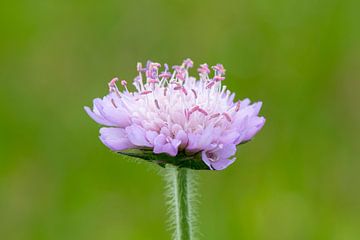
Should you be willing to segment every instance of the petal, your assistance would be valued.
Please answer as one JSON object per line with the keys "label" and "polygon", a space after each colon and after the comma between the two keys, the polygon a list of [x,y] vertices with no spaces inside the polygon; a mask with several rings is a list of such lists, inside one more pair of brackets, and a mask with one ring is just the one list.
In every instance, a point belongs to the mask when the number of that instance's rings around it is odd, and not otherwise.
{"label": "petal", "polygon": [[186,148],[187,151],[191,152],[195,152],[199,150],[198,145],[199,140],[200,138],[200,134],[189,133],[188,136],[188,146]]}
{"label": "petal", "polygon": [[159,134],[155,131],[146,131],[146,138],[152,145],[154,144],[154,140]]}
{"label": "petal", "polygon": [[257,117],[253,119],[251,119],[246,131],[245,136],[243,140],[243,141],[247,141],[253,138],[256,134],[263,126],[265,123],[265,118],[263,117]]}
{"label": "petal", "polygon": [[236,146],[233,144],[228,144],[226,145],[225,145],[217,151],[217,153],[220,159],[223,159],[228,158],[232,156],[236,153]]}
{"label": "petal", "polygon": [[181,143],[180,142],[180,147],[183,148],[187,145],[189,140],[188,141],[188,137],[185,131],[183,130],[179,130],[175,136],[175,138],[179,140]]}
{"label": "petal", "polygon": [[258,115],[262,106],[262,102],[257,102],[251,105],[253,110],[253,114],[252,112],[253,116],[254,116]]}
{"label": "petal", "polygon": [[211,164],[215,171],[216,170],[222,170],[226,168],[233,163],[236,159],[237,158],[234,158],[230,159],[222,159]]}
{"label": "petal", "polygon": [[102,125],[108,126],[112,126],[113,124],[107,120],[105,119],[100,115],[99,115],[92,111],[89,107],[85,106],[84,109],[91,118],[96,122]]}
{"label": "petal", "polygon": [[124,127],[129,126],[131,122],[130,119],[128,111],[122,106],[122,103],[118,96],[112,93],[110,93],[110,94],[104,97],[102,101],[102,107],[101,112],[104,117],[105,118],[110,121],[114,123],[116,126],[120,127]]}
{"label": "petal", "polygon": [[221,141],[221,143],[226,144],[233,144],[239,137],[240,133],[237,131],[233,129],[225,131],[224,131],[223,135],[220,137]]}
{"label": "petal", "polygon": [[201,152],[202,156],[202,159],[205,164],[212,170],[214,170],[214,169],[211,164],[214,162],[212,161],[211,161],[207,155],[207,150],[206,152],[205,150]]}
{"label": "petal", "polygon": [[156,154],[162,153],[166,153],[170,155],[171,156],[176,156],[178,152],[178,146],[179,146],[181,142],[180,141],[176,139],[172,139],[171,142],[168,142],[165,135],[161,134],[155,138],[154,143],[154,153],[158,153]]}
{"label": "petal", "polygon": [[104,106],[103,110],[104,116],[106,119],[110,121],[115,125],[119,127],[125,127],[130,125],[130,118],[126,110],[120,106],[116,108],[114,106],[110,106],[106,105],[108,106]]}
{"label": "petal", "polygon": [[126,132],[124,129],[116,128],[106,128],[104,127],[100,129],[100,140],[109,148],[113,151],[119,151],[136,147],[128,140]]}
{"label": "petal", "polygon": [[[213,151],[206,150],[202,151],[202,159],[205,164],[210,168],[214,170],[220,170],[224,169],[235,161],[235,158],[229,159],[228,158],[236,153],[236,146],[233,144],[228,144],[217,150]],[[212,158],[209,157],[211,156]]]}
{"label": "petal", "polygon": [[191,152],[195,152],[200,150],[207,149],[211,143],[217,132],[213,127],[209,126],[206,128],[205,128],[201,134],[194,134],[192,133],[188,134],[189,142],[188,147],[187,145],[187,150]]}
{"label": "petal", "polygon": [[152,147],[152,146],[146,138],[146,133],[144,129],[137,125],[132,125],[125,128],[127,135],[131,143],[137,146],[146,147]]}

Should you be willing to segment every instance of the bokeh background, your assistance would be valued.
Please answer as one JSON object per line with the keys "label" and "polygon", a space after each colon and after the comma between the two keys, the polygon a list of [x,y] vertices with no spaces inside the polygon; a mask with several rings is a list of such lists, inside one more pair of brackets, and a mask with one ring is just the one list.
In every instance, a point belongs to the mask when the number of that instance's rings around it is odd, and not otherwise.
{"label": "bokeh background", "polygon": [[109,151],[98,139],[98,126],[83,112],[83,106],[91,104],[93,98],[104,95],[107,91],[107,82],[114,76],[130,80],[136,75],[135,66],[137,61],[151,60],[176,64],[189,56],[198,64],[206,62],[210,64],[223,63],[227,70],[226,84],[241,98],[264,101],[262,112],[268,122],[251,144],[239,148],[237,162],[223,172],[199,172],[201,203],[199,210],[202,239],[301,240],[360,240],[360,148],[359,144],[360,122],[360,5],[358,0],[244,0],[170,1],[164,0],[140,1],[20,0],[0,2],[1,31],[0,47],[0,238],[4,240],[60,240],[171,239],[165,227],[166,213],[163,195],[163,181],[152,165],[136,164]]}

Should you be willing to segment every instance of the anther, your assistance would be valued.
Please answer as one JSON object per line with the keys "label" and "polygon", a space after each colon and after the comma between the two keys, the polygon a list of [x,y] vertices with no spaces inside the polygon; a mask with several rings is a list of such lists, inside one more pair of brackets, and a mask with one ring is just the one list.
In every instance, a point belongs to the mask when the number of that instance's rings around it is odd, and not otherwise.
{"label": "anther", "polygon": [[215,82],[213,81],[209,83],[206,87],[208,89],[210,89],[213,85],[214,87]]}
{"label": "anther", "polygon": [[151,78],[149,78],[146,80],[150,83],[158,83],[159,81],[159,80]]}
{"label": "anther", "polygon": [[221,114],[226,118],[226,121],[227,119],[230,123],[232,120],[229,114],[224,112],[224,113]]}
{"label": "anther", "polygon": [[195,99],[197,99],[197,94],[195,90],[193,89],[190,90],[193,92]]}
{"label": "anther", "polygon": [[216,114],[212,114],[209,119],[212,119],[220,116],[220,113],[214,113]]}
{"label": "anther", "polygon": [[116,91],[117,87],[116,88],[116,83],[119,79],[116,77],[114,78],[108,83],[109,89],[109,91]]}
{"label": "anther", "polygon": [[188,94],[187,90],[183,87],[181,89],[184,94],[187,95],[188,95]]}
{"label": "anther", "polygon": [[193,61],[189,58],[188,58],[183,61],[183,65],[187,68],[189,68],[193,67]]}
{"label": "anther", "polygon": [[238,112],[240,109],[240,101],[238,101],[236,105],[235,111]]}
{"label": "anther", "polygon": [[117,104],[116,106],[114,99],[111,99],[111,102],[114,107],[117,108]]}
{"label": "anther", "polygon": [[213,80],[218,82],[221,81],[225,80],[225,77],[223,77],[219,75],[215,76],[214,76]]}
{"label": "anther", "polygon": [[173,69],[178,72],[181,72],[183,70],[181,66],[175,65],[171,67],[173,68],[171,69]]}
{"label": "anther", "polygon": [[196,111],[198,111],[206,116],[209,114],[204,110],[205,109],[200,108]]}
{"label": "anther", "polygon": [[137,65],[137,70],[138,72],[142,71],[142,66],[141,62],[138,62]]}
{"label": "anther", "polygon": [[141,91],[141,95],[146,95],[151,93],[153,91],[147,90],[142,92]]}
{"label": "anther", "polygon": [[189,115],[190,115],[196,111],[200,108],[199,106],[195,106],[189,111]]}
{"label": "anther", "polygon": [[158,68],[162,66],[160,65],[162,64],[154,62],[150,64],[150,67]]}
{"label": "anther", "polygon": [[201,64],[199,69],[198,67],[198,72],[202,74],[209,74],[210,72],[210,71],[207,64],[205,63],[206,64]]}
{"label": "anther", "polygon": [[127,85],[127,81],[125,80],[121,80],[121,84],[122,86],[126,86]]}
{"label": "anther", "polygon": [[158,76],[161,78],[166,78],[166,79],[171,77],[171,73],[167,72],[163,72]]}
{"label": "anther", "polygon": [[224,75],[226,70],[224,68],[222,64],[218,64],[212,67],[213,71],[214,70],[219,74]]}
{"label": "anther", "polygon": [[154,100],[154,101],[157,108],[160,110],[160,107],[157,99]]}
{"label": "anther", "polygon": [[180,72],[176,74],[176,78],[181,79],[179,80],[185,81],[185,77],[183,73]]}

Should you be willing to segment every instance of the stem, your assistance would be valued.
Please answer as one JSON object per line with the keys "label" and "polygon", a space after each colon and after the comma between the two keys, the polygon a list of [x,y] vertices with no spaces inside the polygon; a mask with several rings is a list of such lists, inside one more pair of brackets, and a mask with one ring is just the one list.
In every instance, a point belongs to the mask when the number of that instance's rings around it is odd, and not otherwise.
{"label": "stem", "polygon": [[167,167],[166,170],[167,189],[169,208],[169,216],[171,219],[171,226],[174,231],[173,240],[190,240],[194,239],[193,233],[194,233],[193,225],[194,221],[194,215],[192,203],[194,202],[194,188],[193,186],[195,181],[192,178],[193,174],[188,168]]}

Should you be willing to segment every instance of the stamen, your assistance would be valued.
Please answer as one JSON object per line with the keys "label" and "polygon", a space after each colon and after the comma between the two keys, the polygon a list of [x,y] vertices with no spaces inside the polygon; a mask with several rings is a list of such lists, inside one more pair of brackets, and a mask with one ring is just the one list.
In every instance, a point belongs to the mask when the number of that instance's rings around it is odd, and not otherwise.
{"label": "stamen", "polygon": [[209,119],[212,119],[217,117],[220,116],[220,113],[215,113],[217,114],[212,114]]}
{"label": "stamen", "polygon": [[134,82],[140,82],[141,80],[141,76],[137,76],[134,78]]}
{"label": "stamen", "polygon": [[238,101],[236,105],[235,111],[238,112],[240,109],[240,101]]}
{"label": "stamen", "polygon": [[201,64],[199,69],[198,67],[198,72],[202,74],[209,74],[210,72],[210,71],[207,64],[205,63],[206,64]]}
{"label": "stamen", "polygon": [[147,79],[148,83],[158,83],[159,81],[159,80],[151,78],[149,78]]}
{"label": "stamen", "polygon": [[197,94],[195,90],[193,89],[190,90],[193,92],[193,93],[195,97],[196,100],[197,98]]}
{"label": "stamen", "polygon": [[141,95],[146,95],[152,93],[152,91],[148,90],[141,92]]}
{"label": "stamen", "polygon": [[221,114],[230,122],[232,121],[232,120],[229,114],[224,112],[224,113]]}
{"label": "stamen", "polygon": [[189,68],[193,67],[193,61],[189,58],[188,58],[184,60],[183,63],[184,67]]}
{"label": "stamen", "polygon": [[139,72],[143,70],[142,67],[142,66],[141,62],[138,62],[137,65],[137,71]]}
{"label": "stamen", "polygon": [[179,72],[179,73],[176,74],[176,78],[181,79],[179,80],[185,81],[185,77],[184,74]]}
{"label": "stamen", "polygon": [[216,71],[217,74],[224,75],[226,70],[224,68],[222,64],[218,64],[214,66],[212,66],[212,69]]}
{"label": "stamen", "polygon": [[225,77],[223,77],[219,75],[215,76],[214,76],[213,80],[218,82],[221,81],[225,80]]}
{"label": "stamen", "polygon": [[161,67],[161,64],[159,63],[154,62],[149,65],[152,67],[157,68]]}
{"label": "stamen", "polygon": [[171,77],[171,73],[167,72],[163,72],[158,76],[161,78],[166,78],[167,79]]}
{"label": "stamen", "polygon": [[121,85],[125,87],[127,85],[127,81],[126,80],[122,80],[121,83]]}
{"label": "stamen", "polygon": [[205,109],[200,108],[196,111],[198,111],[206,116],[209,114],[204,110]]}
{"label": "stamen", "polygon": [[183,87],[181,88],[183,93],[187,96],[188,94],[187,90]]}
{"label": "stamen", "polygon": [[117,89],[116,83],[119,79],[116,77],[114,78],[108,83],[109,89],[110,92],[118,90]]}
{"label": "stamen", "polygon": [[190,115],[188,109],[184,109],[184,114],[187,120],[189,120]]}
{"label": "stamen", "polygon": [[116,106],[114,99],[111,99],[111,102],[114,107],[117,108],[117,104]]}
{"label": "stamen", "polygon": [[154,101],[157,108],[160,110],[160,107],[157,99],[154,100]]}
{"label": "stamen", "polygon": [[213,81],[209,83],[206,87],[208,89],[210,89],[213,85],[214,87],[215,82]]}
{"label": "stamen", "polygon": [[178,72],[181,72],[182,71],[182,67],[177,65],[175,65],[171,68]]}
{"label": "stamen", "polygon": [[190,115],[196,111],[200,108],[199,106],[195,106],[190,110],[189,115]]}

